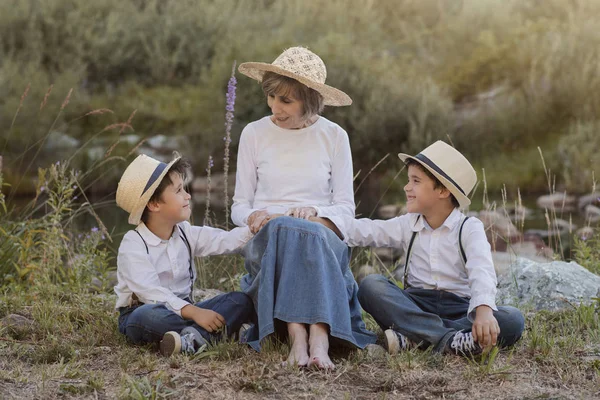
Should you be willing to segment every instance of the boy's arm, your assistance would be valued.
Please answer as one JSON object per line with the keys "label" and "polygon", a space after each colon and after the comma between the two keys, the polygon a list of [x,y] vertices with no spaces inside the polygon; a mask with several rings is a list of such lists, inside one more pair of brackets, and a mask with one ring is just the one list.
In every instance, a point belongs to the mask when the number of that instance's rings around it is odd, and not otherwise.
{"label": "boy's arm", "polygon": [[402,247],[404,242],[403,238],[407,229],[409,229],[409,215],[404,215],[388,220],[355,219],[347,216],[332,216],[327,219],[337,228],[333,230],[351,247],[363,247],[367,246],[386,247]]}
{"label": "boy's arm", "polygon": [[230,231],[226,231],[221,229],[203,226],[192,226],[187,222],[181,225],[189,236],[194,256],[201,257],[215,255],[227,254],[236,252],[252,238],[252,234],[247,226],[234,228]]}
{"label": "boy's arm", "polygon": [[491,248],[486,236],[483,224],[479,219],[471,217],[465,224],[462,238],[462,242],[467,259],[466,268],[471,294],[471,298],[468,312],[468,316],[471,321],[474,321],[477,307],[482,306],[488,306],[492,311],[497,311],[495,300],[496,296],[496,289],[497,281],[491,253]]}
{"label": "boy's arm", "polygon": [[190,303],[178,297],[171,291],[167,288],[161,286],[160,280],[156,271],[146,253],[144,245],[138,237],[136,243],[136,238],[132,234],[126,234],[120,246],[117,258],[119,285],[124,285],[144,303],[164,303],[166,307],[181,316],[181,309]]}

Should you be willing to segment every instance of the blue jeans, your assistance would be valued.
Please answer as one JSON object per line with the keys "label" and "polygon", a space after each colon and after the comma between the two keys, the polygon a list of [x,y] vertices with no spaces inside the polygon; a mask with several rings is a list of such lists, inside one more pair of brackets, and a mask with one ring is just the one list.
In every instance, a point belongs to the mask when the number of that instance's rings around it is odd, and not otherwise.
{"label": "blue jeans", "polygon": [[[363,308],[372,315],[382,329],[392,329],[402,334],[414,342],[420,343],[424,346],[433,346],[433,351],[438,352],[444,351],[446,344],[457,331],[471,332],[472,323],[467,316],[470,300],[446,291],[414,288],[401,289],[391,281],[380,275],[369,275],[362,282],[359,289],[358,298]],[[512,345],[520,338],[524,329],[524,317],[518,309],[508,306],[500,306],[494,314],[500,328],[498,339],[499,346],[504,347]]]}
{"label": "blue jeans", "polygon": [[241,289],[253,299],[258,318],[258,329],[253,329],[247,340],[254,349],[259,350],[261,340],[273,333],[280,324],[292,322],[308,324],[324,323],[328,325],[330,337],[340,339],[339,343],[364,348],[367,344],[375,342],[376,336],[366,329],[357,296],[358,287],[349,266],[350,250],[332,231],[320,224],[290,217],[279,217],[267,223],[244,247],[245,266],[248,273],[241,279]]}
{"label": "blue jeans", "polygon": [[[120,332],[126,336],[128,340],[135,344],[155,343],[160,341],[165,333],[169,331],[179,332],[189,326],[194,327],[209,342],[215,342],[222,338],[222,333],[210,333],[191,320],[186,320],[167,308],[162,304],[144,304],[139,306],[121,308],[118,324]],[[249,322],[253,317],[254,311],[251,299],[242,292],[232,292],[217,296],[211,299],[194,304],[198,307],[212,310],[223,316],[226,322],[226,327],[224,334],[231,337],[235,336],[244,322]]]}

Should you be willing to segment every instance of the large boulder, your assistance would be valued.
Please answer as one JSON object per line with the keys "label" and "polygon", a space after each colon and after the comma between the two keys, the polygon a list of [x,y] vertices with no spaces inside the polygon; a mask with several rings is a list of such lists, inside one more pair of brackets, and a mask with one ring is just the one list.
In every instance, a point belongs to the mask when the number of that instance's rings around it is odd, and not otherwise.
{"label": "large boulder", "polygon": [[541,263],[522,258],[518,258],[508,266],[498,271],[498,291],[496,300],[498,304],[518,306],[530,306],[537,310],[556,310],[583,303],[590,303],[594,297],[600,296],[600,276],[594,274],[574,262],[565,262],[557,261]]}

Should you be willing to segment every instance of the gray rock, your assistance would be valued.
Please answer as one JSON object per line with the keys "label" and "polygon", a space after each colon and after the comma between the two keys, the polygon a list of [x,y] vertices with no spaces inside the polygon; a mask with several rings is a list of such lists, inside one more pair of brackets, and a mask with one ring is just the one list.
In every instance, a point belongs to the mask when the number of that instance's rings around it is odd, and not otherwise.
{"label": "gray rock", "polygon": [[596,192],[580,197],[578,201],[578,207],[581,211],[582,210],[588,205],[600,206],[600,192]]}
{"label": "gray rock", "polygon": [[530,305],[536,310],[557,310],[582,303],[590,303],[593,297],[600,296],[600,276],[594,274],[574,262],[569,263],[558,261],[539,263],[523,258],[518,258],[503,271],[498,272],[498,291],[496,300],[498,304],[519,306]]}
{"label": "gray rock", "polygon": [[377,274],[379,273],[373,266],[366,264],[362,266],[361,266],[358,271],[355,278],[358,284],[360,285],[360,284],[365,277],[372,274]]}
{"label": "gray rock", "polygon": [[194,300],[197,302],[208,300],[220,295],[225,293],[221,291],[216,289],[194,289]]}
{"label": "gray rock", "polygon": [[587,220],[591,223],[593,223],[600,222],[600,207],[598,207],[591,205],[587,205],[584,210],[584,214],[586,219]]}
{"label": "gray rock", "polygon": [[551,210],[574,211],[576,204],[577,200],[575,196],[569,195],[568,196],[566,192],[562,193],[557,193],[541,196],[537,199],[537,204],[539,208]]}
{"label": "gray rock", "polygon": [[32,329],[34,325],[34,322],[23,316],[16,314],[9,314],[0,320],[0,327],[5,328],[12,332],[23,333],[28,331]]}
{"label": "gray rock", "polygon": [[381,345],[375,344],[368,344],[365,348],[366,351],[369,357],[373,359],[379,359],[384,358],[387,353],[387,352]]}
{"label": "gray rock", "polygon": [[591,239],[594,235],[594,229],[588,226],[581,228],[576,231],[576,236],[583,240],[587,240]]}

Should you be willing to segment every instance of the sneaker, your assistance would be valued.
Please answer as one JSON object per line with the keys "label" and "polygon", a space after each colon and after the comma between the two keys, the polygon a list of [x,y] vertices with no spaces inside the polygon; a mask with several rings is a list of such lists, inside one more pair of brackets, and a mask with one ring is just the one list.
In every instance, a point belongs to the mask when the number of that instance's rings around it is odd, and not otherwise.
{"label": "sneaker", "polygon": [[202,346],[209,343],[200,334],[197,330],[191,327],[186,327],[179,333],[172,331],[165,333],[159,345],[160,353],[164,356],[168,357],[174,354],[182,353],[189,354],[195,354],[197,351],[202,349]]}
{"label": "sneaker", "polygon": [[473,337],[471,332],[465,333],[459,330],[446,345],[446,352],[449,353],[466,356],[471,356],[479,354],[483,351],[479,344],[474,341]]}
{"label": "sneaker", "polygon": [[249,323],[243,323],[240,328],[238,332],[238,341],[241,343],[247,343],[248,339],[247,337],[248,333],[248,332],[252,327],[253,325]]}
{"label": "sneaker", "polygon": [[387,350],[389,354],[393,355],[397,354],[401,350],[409,350],[417,347],[417,344],[407,338],[402,334],[398,332],[391,329],[387,329],[384,333]]}

